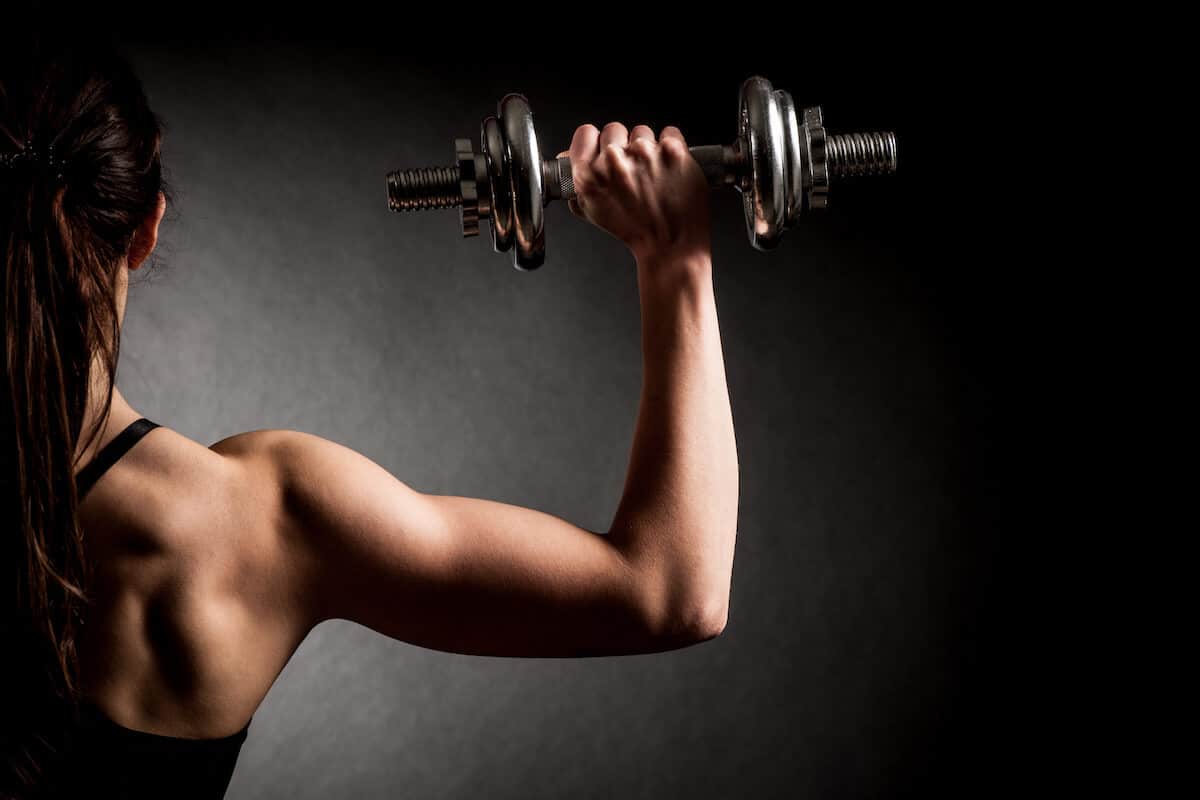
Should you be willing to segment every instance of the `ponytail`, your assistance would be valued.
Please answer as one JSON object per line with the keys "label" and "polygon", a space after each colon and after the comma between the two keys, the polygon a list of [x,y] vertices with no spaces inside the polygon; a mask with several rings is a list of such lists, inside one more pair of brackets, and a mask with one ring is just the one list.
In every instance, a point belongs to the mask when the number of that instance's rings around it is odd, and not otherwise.
{"label": "ponytail", "polygon": [[[119,346],[118,279],[139,224],[155,209],[162,183],[158,149],[161,130],[130,67],[109,48],[79,43],[49,43],[36,35],[0,54],[0,153],[8,157],[0,166],[0,259],[3,263],[3,373],[0,377],[0,587],[0,709],[0,792],[45,785],[61,752],[79,694],[77,645],[87,618],[90,566],[77,516],[76,459],[102,431],[112,400]],[[89,401],[95,404],[90,430],[83,430]]]}

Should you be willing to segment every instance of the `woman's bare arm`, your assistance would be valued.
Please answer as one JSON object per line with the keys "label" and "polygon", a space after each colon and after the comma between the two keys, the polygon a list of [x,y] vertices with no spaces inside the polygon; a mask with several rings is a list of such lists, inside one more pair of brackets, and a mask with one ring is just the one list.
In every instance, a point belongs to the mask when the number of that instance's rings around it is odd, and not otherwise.
{"label": "woman's bare arm", "polygon": [[398,639],[443,651],[504,656],[572,656],[650,652],[695,644],[720,634],[726,622],[736,526],[738,486],[736,452],[715,307],[708,242],[707,187],[679,132],[668,128],[659,144],[647,128],[606,127],[603,133],[588,125],[577,132],[571,152],[579,200],[574,210],[627,242],[636,257],[642,314],[643,383],[626,484],[610,530],[603,536],[541,511],[483,499],[419,493],[364,456],[336,443],[296,431],[261,431],[226,451],[239,453],[263,488],[294,560],[295,586],[317,620],[346,618]]}

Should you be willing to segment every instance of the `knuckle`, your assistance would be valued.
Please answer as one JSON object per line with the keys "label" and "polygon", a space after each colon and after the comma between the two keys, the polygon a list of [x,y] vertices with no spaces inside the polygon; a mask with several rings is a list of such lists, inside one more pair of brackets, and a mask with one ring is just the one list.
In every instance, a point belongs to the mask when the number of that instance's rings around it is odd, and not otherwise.
{"label": "knuckle", "polygon": [[626,149],[623,145],[614,142],[610,142],[603,147],[600,156],[607,162],[614,165],[622,163],[625,159]]}
{"label": "knuckle", "polygon": [[669,137],[662,141],[661,146],[664,155],[673,159],[677,159],[681,158],[688,153],[687,147],[679,138]]}
{"label": "knuckle", "polygon": [[630,142],[629,150],[635,154],[645,157],[651,157],[658,151],[658,145],[654,142],[646,138],[638,138]]}
{"label": "knuckle", "polygon": [[632,171],[631,161],[627,156],[627,150],[619,145],[611,144],[606,149],[606,155],[613,171],[620,173],[628,172]]}

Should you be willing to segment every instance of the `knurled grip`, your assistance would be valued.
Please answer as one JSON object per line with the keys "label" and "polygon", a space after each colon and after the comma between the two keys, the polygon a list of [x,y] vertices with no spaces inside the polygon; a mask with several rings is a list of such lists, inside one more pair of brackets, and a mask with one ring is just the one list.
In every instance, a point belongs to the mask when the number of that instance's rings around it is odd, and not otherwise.
{"label": "knurled grip", "polygon": [[547,201],[556,199],[569,200],[575,196],[575,190],[571,166],[570,157],[562,157],[552,160],[545,161],[543,167],[544,182]]}

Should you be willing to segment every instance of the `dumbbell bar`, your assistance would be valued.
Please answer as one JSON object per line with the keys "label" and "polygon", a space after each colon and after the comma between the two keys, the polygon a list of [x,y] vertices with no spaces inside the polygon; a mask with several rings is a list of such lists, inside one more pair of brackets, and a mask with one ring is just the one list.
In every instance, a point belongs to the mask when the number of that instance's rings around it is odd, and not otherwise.
{"label": "dumbbell bar", "polygon": [[[688,148],[713,187],[731,185],[741,191],[748,236],[755,249],[768,250],[776,246],[786,230],[795,224],[804,209],[825,208],[831,177],[889,174],[896,170],[896,144],[893,132],[826,135],[820,107],[806,108],[798,118],[789,93],[776,89],[763,77],[752,77],[743,83],[739,95],[737,138],[732,145],[707,145]],[[511,93],[499,102],[497,114],[482,120],[481,153],[474,152],[469,139],[456,139],[457,166],[396,170],[387,175],[389,207],[396,212],[460,207],[463,236],[478,236],[480,218],[489,219],[494,249],[498,252],[512,251],[514,267],[524,271],[536,269],[545,261],[544,207],[552,200],[574,197],[570,158],[542,159],[527,98]]]}

